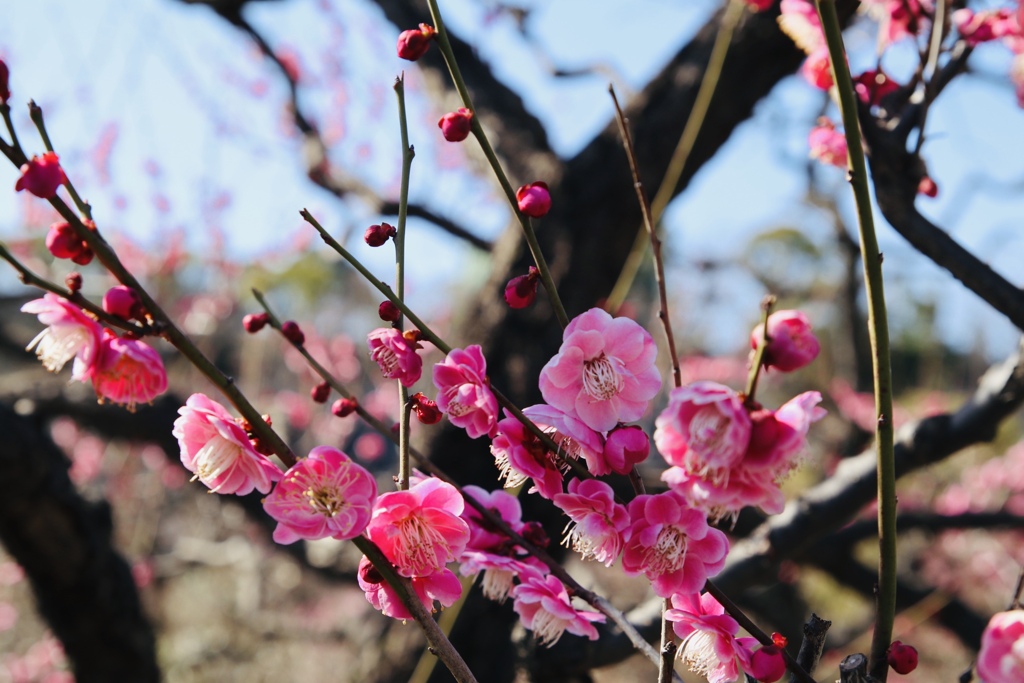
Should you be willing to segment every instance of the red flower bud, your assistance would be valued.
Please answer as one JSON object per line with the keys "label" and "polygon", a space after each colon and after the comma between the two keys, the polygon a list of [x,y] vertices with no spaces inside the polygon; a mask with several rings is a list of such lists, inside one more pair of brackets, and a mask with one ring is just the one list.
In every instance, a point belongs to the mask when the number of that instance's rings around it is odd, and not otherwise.
{"label": "red flower bud", "polygon": [[471,131],[473,112],[468,109],[463,107],[453,112],[447,113],[439,120],[438,125],[442,132],[444,138],[450,142],[460,142],[466,139],[469,135]]}
{"label": "red flower bud", "polygon": [[389,300],[385,300],[380,305],[378,309],[379,316],[383,321],[390,322],[397,322],[401,317],[401,312],[396,305]]}
{"label": "red flower bud", "polygon": [[430,425],[435,424],[441,420],[442,414],[435,401],[428,398],[420,391],[409,398],[412,408],[421,423]]}
{"label": "red flower bud", "polygon": [[281,326],[281,332],[283,336],[295,345],[301,345],[304,343],[305,339],[303,332],[297,323],[293,321],[285,321]]}
{"label": "red flower bud", "polygon": [[268,324],[270,320],[269,315],[265,312],[260,313],[244,315],[243,326],[247,333],[253,334],[259,331]]}
{"label": "red flower bud", "polygon": [[357,401],[353,398],[340,398],[334,402],[331,409],[333,414],[338,417],[343,418],[354,413],[358,405]]}
{"label": "red flower bud", "polygon": [[397,53],[400,58],[410,61],[415,61],[422,57],[429,48],[431,40],[436,32],[433,27],[425,23],[421,23],[418,29],[414,29],[403,31],[400,35],[397,42]]}
{"label": "red flower bud", "polygon": [[104,296],[102,302],[103,309],[108,313],[129,320],[135,317],[142,303],[139,294],[132,288],[122,285],[118,285],[108,290]]}
{"label": "red flower bud", "polygon": [[311,391],[311,397],[314,402],[319,403],[325,403],[330,395],[331,388],[327,382],[321,382],[313,387]]}
{"label": "red flower bud", "polygon": [[918,194],[924,195],[928,197],[933,198],[938,195],[938,186],[932,178],[928,176],[924,176],[920,181],[917,190]]}
{"label": "red flower bud", "polygon": [[80,291],[82,286],[82,277],[80,273],[74,271],[65,276],[65,285],[72,294],[76,293]]}
{"label": "red flower bud", "polygon": [[394,237],[397,233],[396,229],[388,223],[383,223],[379,225],[372,225],[368,227],[364,234],[364,240],[370,247],[377,247],[381,246],[387,242],[389,238]]}
{"label": "red flower bud", "polygon": [[78,265],[87,265],[94,259],[94,252],[87,246],[83,245],[82,250],[75,255],[71,257],[72,262]]}
{"label": "red flower bud", "polygon": [[520,212],[530,217],[537,218],[542,217],[548,213],[551,207],[551,197],[545,182],[535,182],[519,188],[516,193],[517,204]]}
{"label": "red flower bud", "polygon": [[46,199],[54,197],[60,185],[67,182],[64,172],[59,163],[58,155],[53,152],[47,152],[41,156],[33,156],[31,160],[20,168],[21,176],[16,183],[15,187],[16,191],[28,190],[32,194],[38,197]]}
{"label": "red flower bud", "polygon": [[0,60],[0,104],[7,102],[10,97],[9,82],[9,68],[3,60]]}
{"label": "red flower bud", "polygon": [[47,248],[54,257],[64,259],[71,259],[80,254],[83,250],[88,248],[69,223],[61,221],[52,224],[46,236],[45,241]]}
{"label": "red flower bud", "polygon": [[519,309],[524,308],[532,304],[535,299],[537,292],[539,274],[539,270],[534,266],[530,266],[528,274],[515,277],[510,280],[506,285],[504,293],[505,300],[510,307],[514,309]]}
{"label": "red flower bud", "polygon": [[916,649],[912,646],[906,645],[899,641],[893,641],[887,653],[887,659],[890,666],[897,673],[903,675],[907,674],[915,670],[918,664],[918,654]]}

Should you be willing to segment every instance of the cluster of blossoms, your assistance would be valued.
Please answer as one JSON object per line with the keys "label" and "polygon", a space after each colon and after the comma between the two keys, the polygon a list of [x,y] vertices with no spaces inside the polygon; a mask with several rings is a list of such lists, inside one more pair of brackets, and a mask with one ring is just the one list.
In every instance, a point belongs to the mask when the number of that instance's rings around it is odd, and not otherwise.
{"label": "cluster of blossoms", "polygon": [[[52,372],[59,372],[68,362],[73,361],[72,380],[91,382],[99,400],[125,405],[129,410],[134,410],[137,404],[150,402],[167,389],[167,377],[162,360],[156,351],[138,339],[118,336],[72,302],[51,293],[46,293],[43,297],[26,303],[21,310],[34,315],[47,327],[30,342],[27,350],[34,350],[45,368]],[[119,305],[121,294],[110,294],[110,306]]]}

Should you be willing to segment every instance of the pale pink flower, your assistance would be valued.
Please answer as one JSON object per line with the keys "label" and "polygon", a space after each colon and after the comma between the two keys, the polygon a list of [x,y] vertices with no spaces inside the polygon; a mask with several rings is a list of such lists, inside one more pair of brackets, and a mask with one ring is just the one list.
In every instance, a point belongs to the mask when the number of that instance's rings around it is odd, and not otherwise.
{"label": "pale pink flower", "polygon": [[993,615],[982,635],[982,641],[977,660],[977,674],[983,683],[1019,683],[1024,680],[1024,610],[1016,609]]}
{"label": "pale pink flower", "polygon": [[377,328],[368,335],[368,343],[371,357],[379,366],[384,377],[388,379],[398,379],[403,386],[410,387],[420,378],[422,371],[422,360],[418,354],[419,344],[415,341],[411,341],[398,330],[391,328]]}
{"label": "pale pink flower", "polygon": [[710,594],[699,595],[695,592],[671,595],[672,609],[666,610],[665,619],[671,622],[675,635],[681,639],[677,654],[691,671],[707,678],[710,683],[732,683],[741,679],[741,672],[749,657],[749,638],[737,639],[739,625]]}
{"label": "pale pink flower", "polygon": [[598,633],[593,623],[603,623],[606,617],[601,613],[575,609],[564,586],[555,576],[549,574],[545,576],[538,573],[531,573],[521,578],[523,582],[512,589],[511,594],[514,600],[514,610],[519,616],[525,628],[532,630],[539,643],[549,647],[554,645],[565,631],[594,640],[598,639]]}
{"label": "pale pink flower", "polygon": [[631,521],[622,561],[623,570],[629,575],[643,574],[651,581],[655,593],[661,597],[669,597],[676,593],[697,593],[710,575],[716,574],[724,565],[729,546],[725,533],[709,527],[704,513],[689,506],[680,494],[672,490],[656,495],[639,495],[631,501],[628,508]]}
{"label": "pale pink flower", "polygon": [[283,544],[291,544],[298,540],[315,540],[329,537],[342,540],[353,538],[363,532],[369,522],[377,491],[376,481],[369,472],[351,460],[345,453],[329,446],[318,446],[311,450],[308,457],[300,460],[286,472],[272,492],[263,502],[265,511],[279,523],[273,534],[274,541]]}
{"label": "pale pink flower", "polygon": [[778,22],[782,31],[791,38],[798,47],[808,54],[825,45],[825,38],[817,11],[813,3],[806,0],[782,0],[780,4],[780,15]]}
{"label": "pale pink flower", "polygon": [[810,151],[809,157],[820,161],[825,164],[834,166],[838,168],[846,169],[848,161],[848,152],[846,140],[844,134],[836,130],[832,122],[823,117],[819,120],[819,124],[811,130],[808,140]]}
{"label": "pale pink flower", "polygon": [[[365,556],[360,561],[357,573],[357,582],[372,606],[386,616],[404,620],[413,619],[413,615],[401,601],[398,595]],[[457,576],[446,568],[441,568],[427,576],[411,578],[412,587],[418,598],[428,611],[433,612],[435,599],[444,607],[452,605],[461,596],[462,586]]]}
{"label": "pale pink flower", "polygon": [[99,357],[91,370],[90,375],[94,389],[100,401],[108,400],[115,404],[124,405],[132,413],[138,403],[148,403],[167,390],[167,376],[160,354],[140,340],[118,338],[108,330],[104,330]]}
{"label": "pale pink flower", "polygon": [[574,318],[563,332],[563,342],[558,352],[541,371],[539,386],[545,402],[578,418],[594,431],[607,432],[618,423],[638,420],[645,413],[649,401],[661,389],[661,377],[655,365],[657,348],[651,335],[634,321],[627,318],[615,318],[600,308],[594,308]]}
{"label": "pale pink flower", "polygon": [[[780,310],[771,314],[767,320],[768,338],[763,358],[764,368],[776,367],[783,372],[791,372],[806,366],[816,358],[820,351],[820,345],[812,330],[809,320],[804,313],[794,310]],[[751,348],[755,350],[764,339],[765,324],[758,324],[752,331],[750,341]]]}
{"label": "pale pink flower", "polygon": [[433,382],[438,389],[437,404],[455,426],[464,428],[471,439],[486,435],[492,437],[496,434],[499,411],[497,401],[489,386],[486,370],[486,361],[479,345],[472,345],[464,349],[453,349],[442,362],[435,365],[433,371]]}
{"label": "pale pink flower", "polygon": [[30,301],[22,306],[21,311],[37,315],[40,322],[48,326],[29,343],[27,350],[33,350],[46,369],[52,372],[59,372],[68,361],[74,359],[72,379],[83,381],[88,377],[100,354],[102,335],[102,327],[78,307],[63,298],[48,292],[40,299]]}
{"label": "pale pink flower", "polygon": [[751,422],[740,395],[727,387],[713,382],[701,381],[671,391],[668,405],[656,420],[654,438],[657,448],[669,464],[681,467],[689,473],[719,483],[727,482],[731,469],[743,459],[750,441]]}
{"label": "pale pink flower", "polygon": [[254,449],[246,432],[223,406],[199,392],[188,398],[185,405],[178,410],[180,417],[176,419],[172,431],[179,444],[181,463],[201,481],[215,493],[245,495],[255,490],[268,494],[273,482],[281,479],[282,473],[278,467]]}
{"label": "pale pink flower", "polygon": [[596,476],[603,476],[613,471],[620,474],[627,474],[637,465],[645,460],[650,452],[650,439],[641,427],[634,425],[618,426],[609,433],[605,442],[601,463],[603,466],[600,471],[596,466],[590,465],[589,470]]}
{"label": "pale pink flower", "polygon": [[403,576],[429,576],[449,563],[457,560],[464,550],[470,536],[469,525],[460,517],[464,508],[463,498],[452,485],[435,478],[428,478],[412,486],[408,490],[385,493],[377,498],[366,534],[381,550]]}
{"label": "pale pink flower", "polygon": [[[569,465],[552,452],[515,417],[507,417],[498,423],[498,432],[490,446],[506,488],[513,488],[522,484],[529,478],[533,478],[534,486],[530,492],[536,491],[543,497],[550,499],[556,494],[562,492],[562,478]],[[524,409],[523,413],[558,445],[566,456],[576,459],[582,456],[588,463],[598,463],[603,457],[603,445],[601,437],[580,420],[551,406],[539,404]]]}
{"label": "pale pink flower", "polygon": [[568,492],[555,495],[552,501],[572,520],[566,528],[565,544],[581,554],[584,560],[592,558],[610,567],[621,553],[624,542],[623,534],[630,525],[630,517],[624,505],[615,502],[614,493],[609,485],[596,479],[579,480],[574,478],[569,483]]}
{"label": "pale pink flower", "polygon": [[466,550],[459,559],[459,573],[464,576],[472,576],[482,571],[481,589],[485,597],[504,604],[512,588],[513,580],[529,570],[546,571],[546,567],[533,557],[517,557],[479,550]]}

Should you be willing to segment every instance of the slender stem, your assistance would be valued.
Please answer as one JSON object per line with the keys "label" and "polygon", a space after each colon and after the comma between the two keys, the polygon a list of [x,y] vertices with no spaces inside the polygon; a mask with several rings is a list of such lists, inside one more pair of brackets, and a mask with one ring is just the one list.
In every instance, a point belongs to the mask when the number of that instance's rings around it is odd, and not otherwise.
{"label": "slender stem", "polygon": [[927,79],[924,88],[924,98],[918,124],[918,135],[915,147],[915,155],[919,154],[925,141],[925,129],[928,115],[933,99],[938,93],[930,86],[938,68],[938,61],[942,50],[942,44],[946,34],[946,22],[947,0],[938,0],[935,5],[935,9],[930,31],[929,46],[926,62],[923,69],[923,76]]}
{"label": "slender stem", "polygon": [[608,88],[615,107],[619,127],[633,179],[645,226],[651,242],[660,302],[660,310],[659,315],[665,332],[668,349],[672,364],[674,384],[677,388],[681,386],[681,370],[670,319],[663,261],[661,251],[662,244],[655,228],[650,205],[645,194],[639,174],[638,163],[631,135],[628,128],[628,122],[621,108],[613,88]]}
{"label": "slender stem", "polygon": [[[47,131],[44,120],[42,109],[31,99],[28,104],[30,117],[37,129],[47,151],[51,153],[55,151]],[[84,215],[87,220],[93,220],[91,206],[79,196],[70,179],[66,178],[64,185],[79,211]]]}
{"label": "slender stem", "polygon": [[9,104],[5,102],[0,105],[0,115],[2,115],[7,129],[11,137],[12,142],[10,146],[8,155],[13,164],[18,167],[27,162],[27,158],[20,144],[12,118]]}
{"label": "slender stem", "polygon": [[660,657],[658,683],[668,683],[671,679],[674,672],[674,662],[678,646],[674,639],[674,633],[669,622],[665,617],[665,613],[671,608],[671,600],[667,598],[663,600],[662,609],[661,636]]}
{"label": "slender stem", "polygon": [[[746,7],[746,3],[741,0],[731,0],[726,9],[696,96],[680,138],[674,151],[665,174],[651,203],[651,212],[654,222],[658,224],[681,179],[690,154],[704,122],[717,86],[735,29]],[[649,241],[643,230],[638,228],[636,238],[604,308],[614,315],[628,295],[643,262]]]}
{"label": "slender stem", "polygon": [[850,179],[855,197],[860,233],[860,244],[868,308],[868,324],[872,350],[875,400],[877,416],[878,519],[880,552],[876,618],[870,657],[870,673],[882,683],[886,681],[888,670],[886,653],[890,644],[896,604],[897,559],[896,554],[896,505],[892,403],[892,385],[887,318],[882,271],[882,259],[875,234],[867,170],[859,126],[857,100],[846,61],[840,24],[834,0],[816,0],[829,51],[845,129],[850,167]]}
{"label": "slender stem", "polygon": [[[415,150],[409,143],[404,90],[404,75],[395,79],[394,88],[397,97],[402,149],[402,168],[397,227],[394,240],[396,257],[396,296],[404,302],[405,296],[405,255],[406,225],[411,165],[415,155]],[[410,469],[409,460],[409,439],[411,407],[408,388],[398,381],[399,404],[401,408],[399,427],[399,469],[397,485],[399,490],[407,490],[409,486]],[[404,315],[397,322],[398,331],[404,331]]]}
{"label": "slender stem", "polygon": [[18,272],[20,281],[25,285],[34,286],[57,295],[67,300],[90,313],[95,317],[110,326],[130,331],[140,336],[160,333],[153,327],[135,324],[108,313],[99,306],[86,299],[78,292],[73,292],[39,276],[32,272],[13,255],[1,241],[0,243],[0,258],[6,261]]}
{"label": "slender stem", "polygon": [[[524,235],[557,318],[564,329],[568,324],[569,320],[538,242],[530,219],[519,210],[515,192],[494,151],[478,118],[474,115],[471,122],[471,129],[522,227]],[[449,69],[452,79],[465,107],[475,112],[472,100],[454,55],[436,0],[427,0],[436,32],[436,41]]]}
{"label": "slender stem", "polygon": [[748,377],[747,387],[745,393],[745,402],[748,407],[752,407],[755,403],[755,396],[761,369],[763,365],[765,351],[769,341],[768,326],[768,318],[777,299],[772,295],[766,295],[762,301],[761,307],[763,312],[762,319],[763,331],[762,338],[755,351]]}
{"label": "slender stem", "polygon": [[351,540],[372,563],[374,567],[398,594],[403,604],[421,626],[431,649],[445,665],[459,683],[476,683],[476,679],[459,653],[448,639],[415,593],[408,578],[400,577],[379,548],[366,538],[359,536]]}

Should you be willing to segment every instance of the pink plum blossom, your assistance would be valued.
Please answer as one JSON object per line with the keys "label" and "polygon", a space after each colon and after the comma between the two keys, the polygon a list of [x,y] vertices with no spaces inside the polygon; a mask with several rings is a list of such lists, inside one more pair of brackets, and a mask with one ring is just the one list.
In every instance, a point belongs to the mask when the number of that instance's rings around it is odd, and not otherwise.
{"label": "pink plum blossom", "polygon": [[48,151],[41,156],[34,156],[20,168],[21,175],[14,186],[16,191],[28,190],[32,194],[41,198],[48,199],[55,196],[59,187],[68,181],[60,164],[58,155],[52,151]]}
{"label": "pink plum blossom", "polygon": [[[533,479],[534,487],[530,489],[549,499],[562,491],[563,472],[570,466],[553,453],[515,417],[508,416],[498,423],[498,430],[490,448],[507,489],[522,485],[528,477]],[[601,437],[580,420],[551,406],[539,404],[524,409],[523,413],[554,441],[568,457],[576,459],[582,456],[588,463],[597,462],[602,458],[603,446]]]}
{"label": "pink plum blossom", "polygon": [[470,538],[469,525],[460,517],[464,508],[464,500],[454,486],[436,478],[426,478],[406,490],[382,494],[374,504],[372,517],[365,533],[395,566],[400,574],[409,577],[430,575],[459,558]]}
{"label": "pink plum blossom", "polygon": [[472,345],[464,349],[453,349],[442,362],[435,365],[433,371],[433,382],[438,389],[437,404],[455,426],[464,428],[469,436],[474,439],[486,435],[492,437],[496,434],[499,411],[497,401],[489,386],[486,370],[486,361],[479,345]]}
{"label": "pink plum blossom", "polygon": [[601,432],[608,432],[618,423],[638,420],[645,413],[649,401],[661,389],[661,376],[655,365],[657,348],[651,335],[634,321],[627,318],[615,318],[600,308],[594,308],[574,318],[563,332],[563,342],[557,354],[546,364],[541,373],[539,383],[545,402],[582,420],[589,428]]}
{"label": "pink plum blossom", "polygon": [[665,611],[665,619],[671,622],[675,635],[681,639],[678,655],[691,671],[707,678],[710,683],[731,683],[741,679],[741,673],[750,658],[749,650],[751,638],[737,639],[739,625],[710,594],[701,595],[694,592],[671,595],[672,609]]}
{"label": "pink plum blossom", "polygon": [[618,426],[610,432],[606,440],[601,461],[601,470],[595,465],[589,466],[590,472],[596,476],[603,476],[613,471],[620,474],[627,474],[637,465],[645,460],[650,452],[650,439],[641,427],[634,425]]}
{"label": "pink plum blossom", "polygon": [[420,378],[422,371],[422,360],[417,353],[419,345],[414,339],[410,339],[414,334],[405,335],[400,331],[393,328],[377,328],[368,335],[368,343],[371,357],[380,367],[382,373],[385,378],[399,380],[403,386],[410,387]]}
{"label": "pink plum blossom", "polygon": [[148,403],[167,390],[167,376],[160,354],[140,340],[119,338],[108,330],[104,330],[99,357],[92,369],[90,375],[94,389],[100,401],[108,400],[115,404],[124,405],[132,413],[138,403]]}
{"label": "pink plum blossom", "polygon": [[981,645],[977,660],[977,674],[983,683],[1020,683],[1024,678],[1024,610],[1017,609],[995,614],[991,619],[983,632]]}
{"label": "pink plum blossom", "polygon": [[1021,29],[1013,10],[1008,8],[1002,8],[977,12],[965,8],[954,11],[951,16],[953,25],[968,45],[972,46],[1020,33]]}
{"label": "pink plum blossom", "polygon": [[[765,368],[775,367],[783,372],[791,372],[806,366],[816,358],[820,351],[820,345],[812,330],[809,320],[804,313],[794,310],[780,310],[771,314],[767,320],[768,341],[764,350],[763,363]],[[764,339],[765,325],[759,323],[752,331],[750,341],[751,348],[755,350]]]}
{"label": "pink plum blossom", "polygon": [[844,134],[836,130],[834,124],[826,118],[822,117],[816,127],[811,130],[808,140],[811,158],[816,159],[827,165],[831,165],[846,170],[848,162],[848,152],[846,140]]}
{"label": "pink plum blossom", "polygon": [[803,63],[800,72],[806,81],[820,90],[828,91],[834,85],[830,59],[827,47],[822,45],[811,52]]}
{"label": "pink plum blossom", "polygon": [[565,545],[570,546],[586,559],[593,558],[609,567],[617,559],[622,550],[624,542],[623,534],[630,525],[630,517],[624,505],[615,502],[614,493],[609,485],[596,479],[579,480],[574,478],[568,484],[568,493],[555,494],[553,501],[572,521],[566,528]]}
{"label": "pink plum blossom", "polygon": [[377,490],[376,482],[369,472],[351,460],[348,455],[332,447],[318,446],[311,450],[308,457],[300,460],[285,473],[273,491],[264,501],[264,509],[278,524],[273,534],[274,541],[287,545],[299,540],[314,540],[323,538],[350,539],[361,534],[369,522]]}
{"label": "pink plum blossom", "polygon": [[[488,491],[476,486],[468,485],[463,487],[463,492],[471,497],[508,524],[513,530],[518,531],[522,526],[522,510],[518,499],[502,489]],[[470,537],[467,543],[467,549],[480,550],[489,550],[509,543],[509,538],[485,519],[481,515],[473,506],[466,505],[461,516],[469,525]]]}
{"label": "pink plum blossom", "polygon": [[466,550],[460,558],[459,573],[464,576],[473,576],[482,571],[481,589],[485,597],[503,604],[513,587],[513,580],[529,571],[545,571],[546,567],[534,558],[528,556],[517,557],[479,550]]}
{"label": "pink plum blossom", "polygon": [[669,464],[681,467],[691,474],[705,478],[713,482],[726,482],[733,467],[743,459],[750,441],[751,422],[740,395],[727,387],[713,382],[702,381],[671,390],[668,405],[656,420],[654,438],[657,448]]}
{"label": "pink plum blossom", "polygon": [[21,311],[37,315],[40,323],[48,326],[30,342],[26,350],[33,350],[46,369],[52,372],[59,372],[68,361],[74,359],[72,379],[83,381],[89,376],[100,355],[102,336],[102,327],[78,307],[65,299],[52,293],[45,293],[43,298],[30,301],[22,306]]}
{"label": "pink plum blossom", "polygon": [[510,591],[515,603],[513,608],[520,618],[525,628],[533,631],[538,642],[549,647],[554,645],[565,631],[594,640],[598,639],[598,633],[593,623],[602,623],[606,620],[603,614],[584,610],[579,610],[572,606],[568,593],[562,583],[555,577],[549,574],[545,576],[538,573],[530,573],[522,577],[523,581]]}
{"label": "pink plum blossom", "polygon": [[[357,581],[372,606],[386,616],[404,620],[413,619],[412,615],[391,586],[387,584],[380,572],[370,563],[369,559],[364,556],[361,560],[357,572]],[[412,588],[421,602],[427,610],[433,612],[435,599],[444,607],[452,605],[461,596],[462,586],[456,575],[446,568],[442,568],[429,575],[411,578]]]}
{"label": "pink plum blossom", "polygon": [[825,46],[825,39],[817,10],[812,2],[808,0],[782,0],[780,4],[780,15],[778,22],[781,30],[792,39],[796,45],[806,53],[811,54],[821,47]]}
{"label": "pink plum blossom", "polygon": [[643,574],[651,581],[655,593],[661,597],[669,597],[676,593],[696,593],[702,588],[707,578],[717,573],[724,565],[729,546],[725,533],[709,527],[705,513],[691,507],[682,495],[671,490],[657,495],[639,495],[631,501],[628,508],[631,521],[622,561],[623,570],[629,575]]}
{"label": "pink plum blossom", "polygon": [[174,423],[172,434],[179,442],[181,463],[214,493],[245,495],[255,490],[268,494],[273,482],[281,479],[282,473],[278,467],[254,449],[246,432],[223,406],[199,392],[188,398],[185,405],[178,410],[179,416]]}

